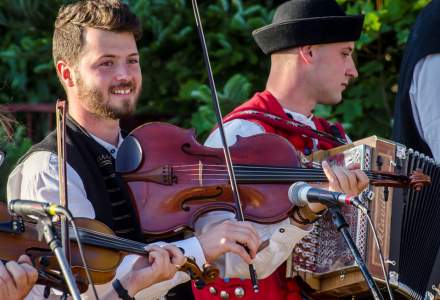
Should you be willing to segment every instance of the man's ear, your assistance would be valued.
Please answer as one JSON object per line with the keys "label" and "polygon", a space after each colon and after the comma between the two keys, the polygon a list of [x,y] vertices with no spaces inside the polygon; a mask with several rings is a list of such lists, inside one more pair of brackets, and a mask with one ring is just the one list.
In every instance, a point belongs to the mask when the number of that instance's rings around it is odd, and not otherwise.
{"label": "man's ear", "polygon": [[314,50],[315,50],[312,45],[308,45],[304,46],[300,46],[299,49],[300,56],[303,61],[305,64],[309,64],[313,61],[314,55]]}
{"label": "man's ear", "polygon": [[61,60],[57,62],[56,66],[57,72],[59,76],[60,79],[66,87],[70,87],[74,86],[74,82],[75,82],[73,77],[74,75],[73,68],[68,65],[65,61]]}

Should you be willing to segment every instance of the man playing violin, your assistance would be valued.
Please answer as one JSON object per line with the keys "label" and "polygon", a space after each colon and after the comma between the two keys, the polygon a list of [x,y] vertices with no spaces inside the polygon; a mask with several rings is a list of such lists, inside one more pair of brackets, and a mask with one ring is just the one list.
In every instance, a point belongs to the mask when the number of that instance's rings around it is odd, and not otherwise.
{"label": "man playing violin", "polygon": [[[334,0],[290,0],[277,7],[272,23],[253,32],[254,39],[265,54],[271,55],[271,67],[265,91],[257,93],[248,101],[237,108],[225,118],[225,133],[229,145],[235,144],[238,136],[246,137],[266,132],[277,134],[285,138],[299,151],[306,155],[318,149],[328,149],[349,140],[340,124],[332,124],[312,114],[316,104],[336,105],[341,101],[343,92],[350,81],[359,76],[352,58],[354,43],[360,36],[364,16],[347,16]],[[222,274],[226,279],[219,279],[207,289],[199,291],[193,290],[197,299],[218,299],[218,295],[235,299],[301,299],[301,290],[293,279],[286,278],[286,261],[291,253],[295,244],[309,232],[311,224],[322,215],[326,207],[319,204],[311,204],[308,206],[295,209],[291,217],[277,224],[269,225],[254,224],[263,240],[270,239],[269,247],[259,252],[254,262],[260,285],[260,293],[254,295],[250,281],[233,278],[233,267]],[[361,170],[350,170],[340,167],[331,168],[328,164],[323,163],[323,168],[329,182],[329,189],[351,195],[358,195],[368,184],[368,177]],[[228,216],[219,212],[215,212],[202,217],[199,221],[200,227]],[[220,133],[216,129],[208,138],[205,145],[213,147],[221,147]],[[237,259],[231,254],[225,254],[225,260],[232,262]]]}
{"label": "man playing violin", "polygon": [[[150,245],[145,248],[148,253],[148,258],[144,257],[140,257],[132,267],[130,272],[124,275],[120,280],[120,284],[127,288],[127,292],[129,296],[133,296],[138,292],[156,283],[171,279],[177,271],[176,265],[183,265],[186,260],[181,251],[171,245],[163,245],[162,247],[155,245]],[[16,262],[12,261],[4,262],[0,260],[0,299],[16,300],[20,300],[25,298],[34,286],[38,278],[38,272],[33,266],[30,257],[26,255],[21,255]],[[12,120],[0,113],[0,130],[2,129],[6,132],[12,132]],[[105,293],[101,299],[107,300],[120,299],[115,289],[111,289]],[[4,160],[4,154],[0,149],[0,168]]]}
{"label": "man playing violin", "polygon": [[[121,0],[85,0],[64,6],[59,11],[55,25],[53,40],[53,57],[58,77],[66,92],[69,106],[69,115],[67,119],[66,139],[67,163],[67,187],[69,202],[69,208],[75,217],[83,217],[94,218],[108,225],[118,236],[136,240],[141,239],[139,224],[128,192],[119,174],[115,173],[114,161],[123,138],[119,125],[119,119],[129,115],[135,110],[136,103],[141,90],[142,80],[139,63],[140,59],[136,43],[140,35],[140,28],[138,19]],[[50,202],[59,202],[59,188],[58,165],[56,150],[56,136],[54,131],[41,142],[33,147],[20,161],[9,177],[8,184],[8,199],[28,199]],[[214,261],[226,252],[233,252],[243,259],[242,264],[250,263],[255,256],[260,242],[257,232],[250,223],[227,220],[209,227],[196,237],[178,241],[171,246],[169,252],[175,253],[178,247],[184,250],[186,256],[194,257],[198,265],[202,266],[206,261]],[[178,271],[171,279],[151,286],[140,293],[139,299],[157,299],[166,293],[170,288],[189,280],[189,275]],[[120,279],[133,271],[134,265],[140,260],[139,256],[130,255],[126,257],[118,268],[116,278]],[[175,264],[173,258],[183,255],[172,254],[163,266],[151,274],[154,284],[169,277],[169,264]],[[111,284],[100,287],[100,296],[113,291]],[[43,298],[42,289],[34,288],[30,294],[38,299]],[[117,291],[124,293],[129,287],[122,284]],[[238,271],[235,276],[246,276]],[[241,245],[247,245],[248,251]]]}

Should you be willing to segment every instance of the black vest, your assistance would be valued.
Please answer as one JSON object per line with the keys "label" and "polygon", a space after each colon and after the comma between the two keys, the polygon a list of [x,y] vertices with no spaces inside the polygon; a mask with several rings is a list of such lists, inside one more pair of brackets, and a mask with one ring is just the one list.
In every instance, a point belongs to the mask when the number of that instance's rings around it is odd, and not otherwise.
{"label": "black vest", "polygon": [[399,81],[399,91],[396,98],[394,116],[393,139],[409,147],[431,156],[433,156],[429,147],[419,134],[413,116],[409,92],[413,76],[413,72],[417,62],[428,55],[436,53],[440,53],[440,36],[436,31],[440,26],[440,0],[434,0],[425,7],[419,15],[409,37],[406,50],[401,65]]}
{"label": "black vest", "polygon": [[[67,161],[72,168],[78,173],[83,182],[87,197],[91,202],[95,212],[95,218],[110,227],[118,236],[134,240],[140,240],[140,228],[137,214],[134,210],[127,188],[120,175],[116,173],[114,167],[115,163],[113,158],[108,151],[96,142],[83,128],[70,118],[68,118],[66,124],[66,151]],[[32,153],[38,151],[49,151],[53,153],[57,153],[56,131],[52,131],[43,141],[33,146],[19,161],[25,160]],[[76,200],[69,198],[70,203]]]}

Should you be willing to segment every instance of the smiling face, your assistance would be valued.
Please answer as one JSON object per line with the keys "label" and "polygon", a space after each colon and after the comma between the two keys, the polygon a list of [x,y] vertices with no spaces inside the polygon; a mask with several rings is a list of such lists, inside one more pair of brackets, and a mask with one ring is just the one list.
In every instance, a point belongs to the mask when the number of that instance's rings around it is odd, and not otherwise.
{"label": "smiling face", "polygon": [[342,99],[342,93],[347,87],[350,80],[357,77],[358,73],[352,57],[352,53],[354,48],[354,42],[342,42],[340,43],[336,43],[320,45],[316,45],[313,53],[315,65],[313,78],[314,84],[314,96],[318,103],[331,105],[339,103]]}
{"label": "smiling face", "polygon": [[87,28],[84,33],[84,46],[82,50],[77,65],[73,68],[72,82],[73,80],[72,92],[79,105],[84,112],[103,118],[116,120],[129,115],[134,111],[140,94],[142,80],[139,62],[139,56],[136,44],[135,39],[132,33],[124,32],[121,33],[91,28]]}

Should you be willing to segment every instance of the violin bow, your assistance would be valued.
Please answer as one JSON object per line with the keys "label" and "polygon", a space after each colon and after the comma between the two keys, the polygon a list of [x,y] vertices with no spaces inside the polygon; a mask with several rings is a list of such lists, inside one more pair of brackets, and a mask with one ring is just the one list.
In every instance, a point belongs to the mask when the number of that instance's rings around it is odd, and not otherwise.
{"label": "violin bow", "polygon": [[[211,66],[207,47],[204,33],[200,16],[198,7],[197,0],[192,0],[192,5],[202,49],[205,65],[208,73],[209,85],[210,85],[212,102],[214,109],[221,138],[223,150],[230,182],[235,205],[236,219],[239,221],[244,221],[244,215],[237,184],[230,153],[225,136],[221,111]],[[259,287],[255,269],[253,264],[249,264],[249,270],[253,288],[255,293],[259,292]]]}
{"label": "violin bow", "polygon": [[[66,133],[66,121],[68,109],[68,103],[66,100],[58,99],[56,105],[56,120],[57,142],[58,171],[59,173],[59,192],[60,204],[68,211],[67,175],[67,171],[66,139],[65,141]],[[62,215],[61,218],[61,228],[60,226],[62,246],[64,250],[66,258],[70,268],[71,260],[69,229],[66,216]],[[97,292],[92,280],[85,260],[83,260],[85,270],[89,283],[92,287],[93,294],[96,300],[98,298]],[[80,240],[78,240],[78,247],[81,252],[81,247]]]}
{"label": "violin bow", "polygon": [[[65,150],[66,123],[67,105],[67,101],[58,98],[56,105],[56,120],[57,142],[58,171],[59,173],[59,193],[60,205],[67,209],[68,209],[68,203],[66,175],[66,159],[67,161]],[[61,232],[62,246],[65,251],[66,258],[70,265],[70,244],[69,240],[68,231],[67,221],[65,216],[61,216]]]}

